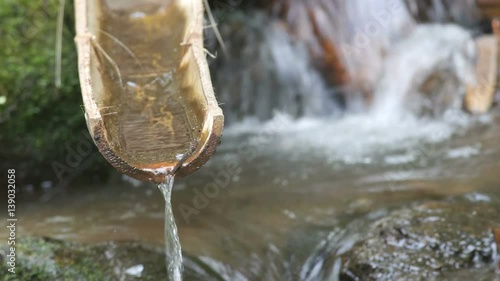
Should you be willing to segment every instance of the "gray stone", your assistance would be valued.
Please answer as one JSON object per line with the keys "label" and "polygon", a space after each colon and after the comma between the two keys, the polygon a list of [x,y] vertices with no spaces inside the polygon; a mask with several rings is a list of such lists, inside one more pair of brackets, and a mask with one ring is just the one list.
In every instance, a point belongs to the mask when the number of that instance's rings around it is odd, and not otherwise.
{"label": "gray stone", "polygon": [[499,223],[497,206],[485,203],[472,203],[460,200],[455,202],[433,202],[406,209],[396,210],[389,215],[373,222],[368,229],[367,236],[358,243],[348,252],[342,256],[342,265],[341,280],[448,280],[443,277],[460,271],[467,272],[480,269],[483,274],[494,271],[497,254],[495,241],[492,230]]}

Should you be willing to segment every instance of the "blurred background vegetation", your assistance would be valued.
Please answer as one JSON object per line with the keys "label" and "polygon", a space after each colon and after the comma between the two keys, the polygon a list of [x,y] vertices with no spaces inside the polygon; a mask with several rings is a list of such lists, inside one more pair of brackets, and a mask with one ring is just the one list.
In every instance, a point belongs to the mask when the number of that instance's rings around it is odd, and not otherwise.
{"label": "blurred background vegetation", "polygon": [[[2,61],[0,71],[0,123],[2,130],[0,137],[0,154],[3,168],[18,168],[18,175],[34,183],[49,180],[53,181],[57,179],[51,165],[55,160],[64,164],[67,151],[66,146],[73,147],[82,139],[82,132],[86,131],[77,71],[77,55],[73,39],[75,35],[74,22],[73,1],[66,1],[63,29],[62,64],[62,86],[58,89],[55,84],[55,75],[57,18],[60,2],[55,0],[34,1],[30,0],[2,0],[0,5],[0,57]],[[98,159],[87,171],[94,175],[107,175],[109,168],[105,161]]]}

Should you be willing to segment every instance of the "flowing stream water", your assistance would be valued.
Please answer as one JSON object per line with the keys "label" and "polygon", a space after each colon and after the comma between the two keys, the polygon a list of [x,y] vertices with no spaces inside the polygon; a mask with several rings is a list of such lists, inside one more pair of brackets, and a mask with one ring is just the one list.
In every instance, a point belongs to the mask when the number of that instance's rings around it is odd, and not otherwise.
{"label": "flowing stream water", "polygon": [[[31,194],[28,186],[23,186],[24,195],[19,207],[19,237],[44,236],[93,244],[111,241],[135,241],[161,249],[172,236],[165,238],[163,233],[171,233],[172,229],[164,229],[163,223],[171,217],[165,214],[172,211],[176,218],[184,256],[184,280],[223,280],[228,281],[239,280],[329,280],[320,276],[326,272],[337,272],[336,261],[368,233],[373,222],[390,216],[395,211],[410,209],[416,205],[444,202],[458,208],[461,220],[450,222],[456,232],[468,230],[470,212],[460,209],[469,204],[500,210],[499,165],[500,111],[478,119],[459,115],[449,115],[447,120],[409,118],[385,125],[375,125],[369,116],[350,116],[336,120],[306,119],[297,121],[282,115],[269,122],[260,124],[258,129],[250,122],[229,128],[214,159],[198,172],[187,178],[177,179],[172,195],[172,209],[168,209],[168,201],[158,194],[157,187],[119,179],[103,185],[73,184],[63,195],[53,198],[48,204],[38,202],[36,193]],[[462,276],[473,274],[475,280],[491,280],[488,267],[466,272]],[[424,217],[429,226],[439,213],[428,212]],[[162,256],[157,262],[164,273],[165,264]],[[143,263],[140,259],[127,267]],[[483,218],[477,217],[479,227]],[[124,272],[128,267],[118,268]]]}

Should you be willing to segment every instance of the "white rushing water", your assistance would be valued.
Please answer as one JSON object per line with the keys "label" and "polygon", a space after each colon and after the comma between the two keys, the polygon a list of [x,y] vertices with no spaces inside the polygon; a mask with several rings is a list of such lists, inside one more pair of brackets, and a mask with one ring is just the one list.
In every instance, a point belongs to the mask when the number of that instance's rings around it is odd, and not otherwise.
{"label": "white rushing water", "polygon": [[[378,81],[379,75],[383,68],[385,55],[393,44],[408,34],[416,25],[415,21],[408,11],[403,0],[375,0],[371,1],[357,0],[346,1],[340,0],[321,0],[301,1],[295,0],[284,8],[287,12],[286,19],[293,33],[297,34],[297,38],[306,45],[313,55],[321,57],[323,52],[328,52],[324,45],[325,41],[335,45],[336,53],[339,57],[340,62],[344,64],[349,76],[347,95],[347,107],[358,110],[364,109],[363,102],[359,100],[361,96],[369,95]],[[327,75],[335,76],[340,74],[334,73]]]}
{"label": "white rushing water", "polygon": [[[261,31],[257,22],[255,28],[265,34],[259,37],[265,39],[257,47],[250,42],[244,48],[260,49],[260,56],[250,56],[252,66],[242,72],[242,79],[236,79],[218,88],[219,92],[235,92],[243,107],[252,105],[257,108],[253,113],[249,111],[241,115],[248,117],[224,130],[226,136],[244,133],[255,134],[248,142],[256,147],[277,145],[271,151],[319,151],[332,162],[353,163],[371,163],[373,155],[385,149],[407,149],[419,143],[433,143],[443,141],[468,124],[470,119],[460,111],[466,84],[474,80],[475,47],[473,38],[468,30],[455,24],[417,24],[412,14],[422,7],[407,6],[403,0],[348,1],[312,0],[308,1],[293,1],[286,9],[286,21],[290,26],[290,30],[266,23],[270,27]],[[352,76],[351,86],[345,94],[347,101],[347,112],[342,117],[333,109],[325,116],[325,108],[335,108],[330,105],[333,94],[328,95],[329,89],[318,72],[314,71],[311,54],[323,51],[319,37],[326,38],[340,46],[342,58]],[[454,12],[471,3],[443,1],[434,1],[427,12],[444,21],[445,15],[441,7],[452,7]],[[357,98],[362,91],[370,92],[371,101],[364,101],[364,107],[357,106]],[[261,109],[275,117],[263,123]],[[301,108],[302,117],[295,120],[297,110],[290,110],[296,102],[295,108]],[[222,100],[231,104],[233,97],[223,95]],[[273,70],[273,75],[254,76],[257,74]],[[268,138],[268,143],[263,143],[262,131]],[[231,115],[235,106],[225,107]],[[321,118],[317,118],[313,112],[320,113]],[[274,80],[279,81],[279,85],[270,83]],[[320,30],[315,30],[314,22]]]}
{"label": "white rushing water", "polygon": [[[438,0],[421,2],[400,0],[354,0],[350,1],[336,0],[289,0],[275,1],[272,16],[259,12],[244,14],[235,13],[227,16],[220,28],[224,38],[228,42],[229,58],[215,60],[212,66],[215,90],[222,105],[228,125],[250,116],[263,120],[271,119],[275,110],[297,117],[326,117],[342,114],[345,108],[348,112],[366,112],[374,100],[380,109],[379,95],[395,96],[392,102],[382,101],[384,105],[399,104],[401,99],[437,72],[444,70],[457,78],[459,84],[468,79],[466,73],[459,73],[460,69],[467,72],[474,55],[470,47],[472,40],[464,26],[477,27],[478,19],[473,0],[454,1],[448,0]],[[436,24],[423,26],[422,21]],[[453,91],[459,87],[453,86],[447,91]]]}
{"label": "white rushing water", "polygon": [[171,194],[173,187],[174,179],[174,175],[167,175],[165,183],[158,186],[164,197],[165,201],[165,242],[166,262],[166,266],[169,278],[170,281],[182,281],[183,261],[182,252],[178,234],[177,228],[172,210],[171,199]]}
{"label": "white rushing water", "polygon": [[[341,167],[347,165],[374,164],[387,158],[387,163],[390,163],[393,157],[414,158],[413,152],[418,153],[419,146],[425,149],[425,144],[435,144],[440,143],[450,138],[457,132],[467,127],[471,121],[467,115],[458,111],[450,110],[440,119],[420,118],[408,112],[404,113],[399,113],[399,117],[382,122],[377,121],[371,113],[357,114],[350,114],[341,118],[322,119],[304,118],[296,120],[287,115],[279,114],[270,121],[263,123],[249,119],[244,122],[229,127],[225,132],[225,137],[236,137],[241,134],[250,135],[244,143],[239,145],[236,149],[243,147],[248,150],[252,149],[263,154],[270,154],[278,157],[282,155],[294,159],[300,162],[304,155],[309,155],[310,160],[318,157],[326,160],[328,164]],[[238,153],[246,153],[242,148]],[[257,128],[255,124],[260,124]]]}
{"label": "white rushing water", "polygon": [[226,121],[231,122],[239,121],[244,116],[255,116],[261,120],[267,120],[271,118],[274,110],[278,109],[294,116],[326,116],[336,111],[336,104],[332,97],[332,89],[328,88],[319,71],[310,64],[311,59],[308,51],[304,45],[293,38],[282,25],[274,21],[263,12],[255,12],[247,16],[236,14],[226,20],[226,25],[221,27],[221,31],[228,42],[228,48],[230,55],[230,59],[218,58],[211,64],[214,83],[218,99],[222,104]]}
{"label": "white rushing water", "polygon": [[[363,113],[349,113],[342,117],[318,118],[302,118],[297,120],[288,114],[276,113],[273,119],[264,123],[248,118],[244,121],[234,125],[225,131],[225,135],[237,135],[243,133],[257,134],[254,138],[250,138],[250,143],[257,147],[279,143],[274,151],[303,151],[309,149],[322,152],[332,163],[340,161],[345,164],[371,163],[373,155],[385,149],[407,149],[423,142],[432,143],[440,142],[450,137],[458,130],[468,124],[470,118],[460,110],[466,83],[474,79],[474,42],[468,31],[458,26],[436,24],[434,25],[420,25],[397,43],[394,43],[384,61],[375,86],[375,94],[372,108]],[[440,87],[429,93],[421,93],[421,87],[434,76],[445,79],[441,84],[449,84],[448,87]],[[428,103],[437,114],[421,115]],[[270,143],[262,143],[262,132],[272,137],[267,137]],[[287,64],[286,55],[280,64]],[[439,99],[448,100],[441,103]]]}
{"label": "white rushing water", "polygon": [[[429,104],[434,107],[438,106],[438,96],[448,96],[449,103],[439,106],[451,108],[460,108],[466,84],[472,84],[475,80],[475,43],[468,31],[455,25],[431,24],[433,25],[419,25],[408,37],[394,45],[390,50],[384,63],[379,81],[375,88],[373,114],[377,122],[390,122],[389,119],[397,119],[405,109],[411,109],[418,114],[426,98],[430,99]],[[419,92],[426,82],[434,79],[440,79],[439,83],[443,84],[433,92],[427,93]],[[450,84],[450,87],[443,87],[444,84]]]}

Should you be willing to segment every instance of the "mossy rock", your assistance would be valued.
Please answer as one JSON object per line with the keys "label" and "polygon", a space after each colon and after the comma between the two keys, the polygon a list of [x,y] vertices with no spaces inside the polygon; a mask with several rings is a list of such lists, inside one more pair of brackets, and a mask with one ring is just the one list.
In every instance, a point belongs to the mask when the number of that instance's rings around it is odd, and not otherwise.
{"label": "mossy rock", "polygon": [[[168,280],[165,263],[164,247],[142,245],[137,242],[111,242],[95,245],[87,245],[71,242],[67,242],[53,239],[32,237],[16,240],[16,274],[8,273],[7,256],[9,252],[7,245],[0,246],[0,281],[20,280],[27,281],[66,280],[105,281],[125,281],[142,280],[149,281]],[[204,258],[184,256],[184,266],[183,281],[216,281],[229,280],[225,277],[231,270],[223,265],[206,257]],[[134,272],[130,269],[135,268],[141,268]]]}
{"label": "mossy rock", "polygon": [[[18,241],[16,249],[17,258],[16,263],[16,274],[4,274],[0,280],[87,280],[91,281],[114,280],[165,280],[166,272],[163,254],[153,249],[149,249],[132,242],[117,243],[111,242],[95,246],[90,246],[44,238],[27,238]],[[0,248],[1,272],[7,272],[7,264],[5,260],[8,253],[6,246]],[[140,277],[125,273],[127,269],[137,265],[144,265]]]}

